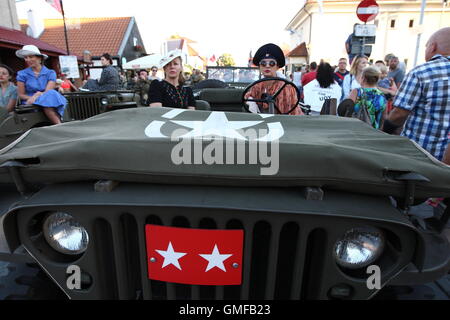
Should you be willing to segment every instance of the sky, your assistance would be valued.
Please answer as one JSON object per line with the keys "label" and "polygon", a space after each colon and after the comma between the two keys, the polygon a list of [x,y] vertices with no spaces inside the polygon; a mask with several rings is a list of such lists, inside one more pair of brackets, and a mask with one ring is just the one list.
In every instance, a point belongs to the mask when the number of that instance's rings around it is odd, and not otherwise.
{"label": "sky", "polygon": [[[235,60],[237,65],[246,65],[251,50],[255,52],[261,45],[271,42],[279,45],[288,44],[293,49],[289,33],[285,28],[304,4],[305,0],[155,0],[63,0],[64,9],[67,17],[75,18],[80,17],[112,17],[135,16],[147,53],[159,53],[163,41],[174,34],[189,38],[197,42],[196,46],[199,50],[201,55],[209,56],[213,54],[217,57],[224,53],[231,53]],[[27,19],[26,13],[29,7],[36,6],[44,18],[58,18],[59,13],[46,4],[42,5],[45,0],[23,0],[17,3],[18,14],[20,19]]]}

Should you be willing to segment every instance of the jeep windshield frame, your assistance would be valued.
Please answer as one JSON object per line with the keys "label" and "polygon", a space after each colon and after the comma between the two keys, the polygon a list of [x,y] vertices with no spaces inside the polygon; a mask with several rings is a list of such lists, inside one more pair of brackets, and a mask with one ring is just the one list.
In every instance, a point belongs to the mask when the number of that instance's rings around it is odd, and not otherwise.
{"label": "jeep windshield frame", "polygon": [[206,69],[206,79],[212,79],[219,80],[231,85],[236,84],[250,84],[262,78],[258,67],[243,67],[221,66],[208,66]]}

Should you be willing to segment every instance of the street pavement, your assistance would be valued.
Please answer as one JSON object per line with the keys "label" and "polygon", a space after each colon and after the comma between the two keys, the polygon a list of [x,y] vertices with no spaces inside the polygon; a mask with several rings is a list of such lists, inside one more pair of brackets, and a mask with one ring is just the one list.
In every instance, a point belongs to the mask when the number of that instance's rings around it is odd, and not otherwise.
{"label": "street pavement", "polygon": [[[18,264],[0,261],[0,300],[9,299],[18,299],[22,300],[37,299],[65,299],[64,295],[55,292],[59,290],[56,286],[50,285],[45,285],[38,281],[34,286],[34,291],[30,290],[30,286],[33,282],[32,278],[36,276],[39,271],[37,268],[31,268],[24,264]],[[436,281],[424,285],[410,286],[389,287],[382,290],[381,294],[375,298],[382,300],[450,300],[450,275],[447,275]],[[36,285],[41,291],[36,296]]]}

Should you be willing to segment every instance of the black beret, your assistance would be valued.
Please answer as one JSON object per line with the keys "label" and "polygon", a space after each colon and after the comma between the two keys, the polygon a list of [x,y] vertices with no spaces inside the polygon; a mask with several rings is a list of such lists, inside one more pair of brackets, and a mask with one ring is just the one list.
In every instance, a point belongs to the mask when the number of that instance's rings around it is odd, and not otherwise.
{"label": "black beret", "polygon": [[277,65],[281,68],[285,66],[285,59],[284,54],[280,47],[272,43],[268,43],[259,48],[255,54],[253,58],[253,63],[258,66],[260,61],[265,58],[273,58],[277,61]]}

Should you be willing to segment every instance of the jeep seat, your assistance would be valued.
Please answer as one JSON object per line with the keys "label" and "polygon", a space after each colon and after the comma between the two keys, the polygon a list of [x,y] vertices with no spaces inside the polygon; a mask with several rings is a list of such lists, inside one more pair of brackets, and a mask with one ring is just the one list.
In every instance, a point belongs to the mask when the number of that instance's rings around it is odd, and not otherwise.
{"label": "jeep seat", "polygon": [[211,111],[211,107],[209,103],[207,101],[201,100],[195,100],[195,106],[196,110],[200,110]]}
{"label": "jeep seat", "polygon": [[41,107],[33,105],[18,105],[15,107],[15,111],[17,114],[21,114],[34,112],[38,112],[42,111]]}
{"label": "jeep seat", "polygon": [[216,88],[205,88],[207,89],[202,89],[199,95],[199,99],[207,101],[210,105],[212,111],[221,111],[242,112],[244,111],[243,106],[241,101],[241,97],[244,90],[240,89],[222,88],[224,89]]}
{"label": "jeep seat", "polygon": [[0,121],[1,121],[7,118],[8,116],[8,112],[6,108],[2,107],[0,107]]}

